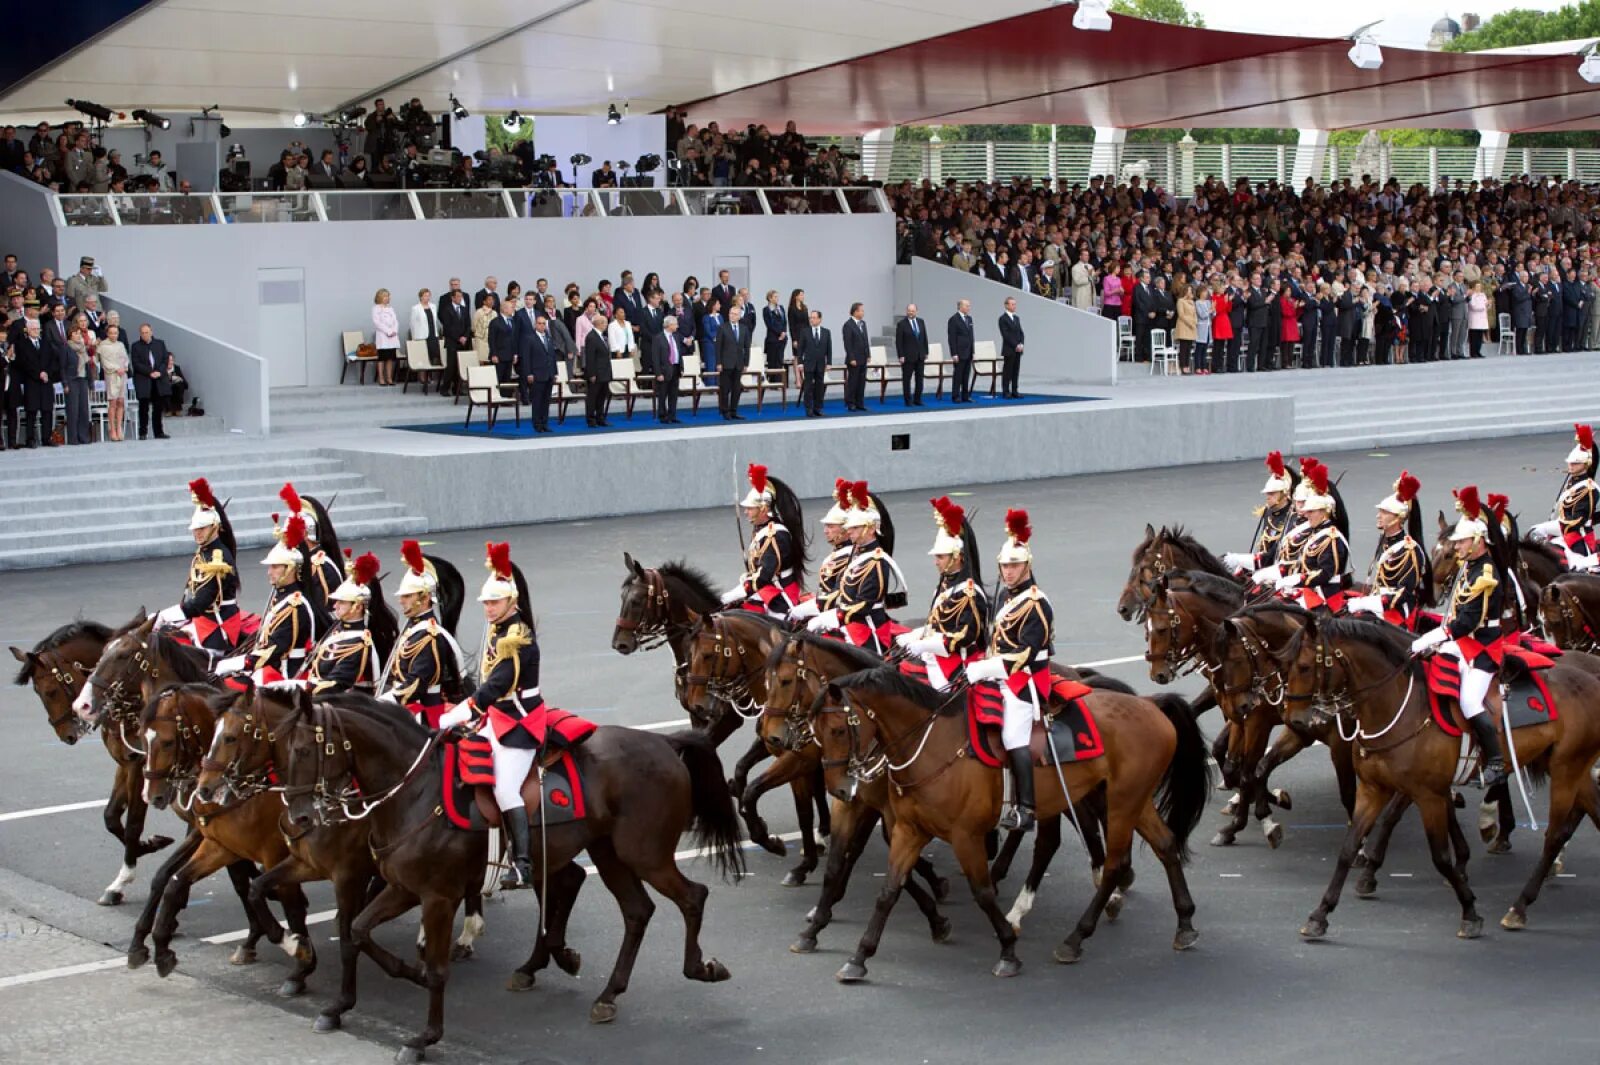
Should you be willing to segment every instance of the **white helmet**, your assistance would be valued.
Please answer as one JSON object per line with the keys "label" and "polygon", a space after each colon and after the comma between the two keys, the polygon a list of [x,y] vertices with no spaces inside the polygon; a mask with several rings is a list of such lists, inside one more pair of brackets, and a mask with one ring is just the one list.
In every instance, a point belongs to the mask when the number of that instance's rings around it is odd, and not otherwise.
{"label": "white helmet", "polygon": [[849,484],[853,506],[846,514],[845,527],[851,529],[878,525],[882,518],[872,499],[867,482],[860,481]]}
{"label": "white helmet", "polygon": [[767,474],[767,466],[751,463],[748,468],[747,473],[750,485],[750,489],[738,505],[744,507],[771,507],[775,499],[775,492]]}
{"label": "white helmet", "polygon": [[1461,516],[1449,537],[1451,541],[1461,541],[1488,536],[1488,528],[1483,509],[1480,502],[1477,487],[1469,485],[1455,491],[1457,509]]}
{"label": "white helmet", "polygon": [[1566,457],[1566,463],[1591,463],[1594,457],[1595,447],[1592,428],[1585,424],[1576,424],[1575,428],[1576,442],[1574,447]]}
{"label": "white helmet", "polygon": [[376,556],[369,552],[351,562],[348,557],[350,551],[346,548],[347,560],[345,569],[346,573],[344,581],[329,595],[329,599],[336,601],[367,603],[372,597],[371,586],[378,576],[380,563]]}
{"label": "white helmet", "polygon": [[841,478],[837,478],[835,487],[833,504],[820,521],[823,525],[846,525],[849,510],[851,505],[850,492],[850,483]]}
{"label": "white helmet", "polygon": [[1277,492],[1289,492],[1294,486],[1293,481],[1285,465],[1280,451],[1272,451],[1266,458],[1265,463],[1269,470],[1269,475],[1260,493],[1269,494]]}
{"label": "white helmet", "polygon": [[936,534],[934,543],[928,554],[933,556],[948,555],[961,555],[964,549],[963,534],[965,518],[964,509],[945,496],[930,501],[935,511]]}
{"label": "white helmet", "polygon": [[402,545],[402,556],[406,564],[402,577],[397,589],[397,595],[402,596],[423,593],[433,595],[439,586],[435,569],[426,561],[418,541],[414,540],[405,540]]}
{"label": "white helmet", "polygon": [[220,524],[222,520],[220,508],[206,478],[200,478],[190,482],[191,498],[196,508],[193,513],[189,526],[190,531],[208,528]]}
{"label": "white helmet", "polygon": [[1013,509],[1007,511],[1005,522],[1006,538],[997,556],[997,561],[1001,564],[1009,564],[1025,562],[1031,563],[1033,558],[1029,544],[1032,532],[1028,514],[1025,510]]}
{"label": "white helmet", "polygon": [[509,543],[496,544],[489,541],[486,545],[486,568],[489,572],[478,597],[478,602],[486,602],[518,598],[518,591],[510,556]]}
{"label": "white helmet", "polygon": [[305,522],[299,515],[292,516],[282,528],[277,527],[278,515],[273,515],[275,543],[262,561],[263,565],[270,566],[279,565],[299,567],[303,560],[300,549],[305,541]]}
{"label": "white helmet", "polygon": [[1413,506],[1420,486],[1420,481],[1404,470],[1394,485],[1394,492],[1377,504],[1377,509],[1402,518],[1408,517]]}

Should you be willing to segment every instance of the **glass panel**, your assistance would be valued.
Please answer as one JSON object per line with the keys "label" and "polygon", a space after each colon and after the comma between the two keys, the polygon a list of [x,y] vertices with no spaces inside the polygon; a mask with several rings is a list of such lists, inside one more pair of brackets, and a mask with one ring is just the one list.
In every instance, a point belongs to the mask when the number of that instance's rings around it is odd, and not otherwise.
{"label": "glass panel", "polygon": [[608,214],[612,216],[646,216],[677,215],[681,213],[672,190],[663,188],[607,190],[600,194],[604,200]]}
{"label": "glass panel", "polygon": [[119,218],[123,225],[209,224],[215,221],[212,203],[208,194],[203,193],[171,194],[131,194],[118,197],[116,203]]}
{"label": "glass panel", "polygon": [[[759,200],[754,190],[726,188],[681,189],[690,215],[763,215]],[[769,197],[778,190],[767,190]]]}
{"label": "glass panel", "polygon": [[224,211],[232,224],[318,221],[309,193],[276,193],[229,194],[220,196]]}
{"label": "glass panel", "polygon": [[426,219],[463,219],[504,217],[503,203],[499,190],[422,189],[414,191]]}
{"label": "glass panel", "polygon": [[876,189],[863,187],[851,187],[843,189],[843,194],[851,212],[855,214],[862,214],[881,213],[881,208]]}
{"label": "glass panel", "polygon": [[778,187],[765,190],[773,214],[837,214],[842,213],[834,188],[796,188]]}
{"label": "glass panel", "polygon": [[112,225],[113,221],[107,196],[73,195],[63,195],[59,197],[66,223],[70,226]]}
{"label": "glass panel", "polygon": [[330,191],[321,193],[328,221],[405,220],[413,220],[415,216],[408,198],[403,191],[384,190],[380,191]]}
{"label": "glass panel", "polygon": [[517,189],[510,192],[519,217],[530,218],[595,217],[596,213],[587,190],[566,189],[554,190],[532,189]]}

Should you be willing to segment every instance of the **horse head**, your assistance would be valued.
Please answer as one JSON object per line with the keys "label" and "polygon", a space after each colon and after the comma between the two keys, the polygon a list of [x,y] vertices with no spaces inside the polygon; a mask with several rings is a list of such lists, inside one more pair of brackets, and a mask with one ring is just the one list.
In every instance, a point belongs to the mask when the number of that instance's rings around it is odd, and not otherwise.
{"label": "horse head", "polygon": [[74,700],[81,693],[111,634],[109,630],[93,622],[74,622],[58,630],[39,642],[30,652],[14,646],[9,649],[22,667],[14,677],[17,685],[31,685],[46,710],[48,723],[62,743],[73,745],[93,727],[73,709]]}
{"label": "horse head", "polygon": [[267,727],[256,703],[256,690],[253,686],[249,691],[226,690],[211,698],[210,705],[216,716],[216,723],[209,747],[201,763],[195,786],[196,799],[207,803],[221,801],[229,792],[241,799],[254,792],[250,784],[270,772],[274,736]]}
{"label": "horse head", "polygon": [[666,589],[658,571],[645,569],[625,551],[624,558],[627,574],[621,585],[621,602],[611,642],[613,650],[627,656],[640,648],[642,636],[657,630],[666,620]]}
{"label": "horse head", "polygon": [[276,734],[286,742],[288,750],[287,764],[280,767],[288,822],[301,832],[327,822],[327,807],[331,796],[339,794],[354,772],[348,742],[334,743],[329,727],[338,711],[325,706],[319,709],[313,705],[310,693],[302,688],[293,694],[294,706],[279,723]]}
{"label": "horse head", "polygon": [[854,801],[858,794],[862,780],[874,773],[873,765],[881,751],[878,719],[849,701],[843,688],[831,680],[818,685],[807,712],[810,728],[820,751],[825,786],[832,796],[846,802]]}
{"label": "horse head", "polygon": [[1160,535],[1152,525],[1147,522],[1144,538],[1133,551],[1130,571],[1118,601],[1117,610],[1122,619],[1130,622],[1140,619],[1149,600],[1149,585],[1159,573],[1157,568],[1161,550]]}
{"label": "horse head", "polygon": [[1438,537],[1430,554],[1433,576],[1433,589],[1435,601],[1441,603],[1445,601],[1459,565],[1450,536],[1452,527],[1441,510],[1438,514]]}
{"label": "horse head", "polygon": [[1325,728],[1338,711],[1341,697],[1337,694],[1349,688],[1349,671],[1344,652],[1328,639],[1316,614],[1308,614],[1301,628],[1274,657],[1283,678],[1284,705],[1282,715],[1285,726],[1304,731]]}
{"label": "horse head", "polygon": [[209,692],[200,692],[185,686],[174,685],[163,688],[146,705],[140,719],[145,745],[144,798],[155,809],[164,809],[175,800],[187,806],[192,799],[192,788],[200,769],[200,763],[210,745],[214,721],[208,702]]}
{"label": "horse head", "polygon": [[1154,594],[1146,610],[1145,625],[1147,640],[1146,658],[1151,679],[1158,684],[1167,685],[1175,680],[1183,666],[1193,654],[1196,624],[1193,615],[1181,610],[1171,589],[1167,575],[1162,575],[1153,582]]}
{"label": "horse head", "polygon": [[97,725],[106,713],[132,715],[144,705],[143,684],[157,676],[157,667],[146,650],[157,619],[141,610],[130,623],[118,631],[106,645],[99,659],[72,704],[73,711],[90,726]]}

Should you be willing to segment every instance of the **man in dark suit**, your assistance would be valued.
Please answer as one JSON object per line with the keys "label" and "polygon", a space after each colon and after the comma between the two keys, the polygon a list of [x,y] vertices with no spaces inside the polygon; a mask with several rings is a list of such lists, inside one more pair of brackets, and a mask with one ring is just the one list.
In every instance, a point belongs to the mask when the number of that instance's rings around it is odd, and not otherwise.
{"label": "man in dark suit", "polygon": [[590,324],[594,326],[585,339],[581,359],[582,376],[585,382],[585,402],[586,424],[590,427],[608,427],[607,417],[610,403],[612,379],[611,353],[605,337],[606,327],[604,316],[597,311],[591,316]]}
{"label": "man in dark suit", "polygon": [[662,424],[678,424],[677,407],[684,351],[678,337],[678,318],[668,315],[664,320],[662,333],[653,338],[651,353],[651,371],[655,378],[652,392],[655,415]]}
{"label": "man in dark suit", "polygon": [[646,306],[640,322],[638,352],[645,353],[651,351],[655,340],[662,333],[666,312],[663,306],[663,295],[657,291],[649,294],[646,298]]}
{"label": "man in dark suit", "polygon": [[1260,275],[1252,275],[1251,283],[1246,296],[1246,323],[1249,333],[1249,350],[1246,360],[1245,372],[1253,372],[1270,368],[1266,363],[1270,332],[1268,327],[1269,311],[1269,297],[1267,291],[1262,287]]}
{"label": "man in dark suit", "polygon": [[51,438],[53,430],[53,382],[59,379],[58,362],[51,357],[42,338],[40,323],[35,320],[28,323],[15,348],[15,365],[23,390],[26,408],[22,434],[28,437],[28,448],[40,447],[41,436],[45,446],[55,446]]}
{"label": "man in dark suit", "polygon": [[524,399],[528,404],[535,431],[539,433],[551,432],[548,422],[550,401],[559,356],[554,337],[548,332],[548,319],[534,315],[535,293],[527,293],[525,308],[517,313],[514,326],[517,355],[517,370]]}
{"label": "man in dark suit", "polygon": [[139,405],[138,439],[145,440],[152,425],[156,439],[168,439],[164,432],[163,411],[171,395],[171,383],[168,374],[170,355],[164,341],[154,338],[150,324],[142,324],[137,339],[129,350],[130,371]]}
{"label": "man in dark suit", "polygon": [[1347,287],[1336,300],[1337,320],[1337,332],[1339,340],[1338,365],[1342,367],[1354,366],[1355,357],[1355,343],[1360,331],[1361,315],[1358,311],[1353,287]]}
{"label": "man in dark suit", "polygon": [[864,318],[864,304],[857,302],[852,305],[848,318],[842,327],[846,369],[845,390],[845,406],[847,411],[865,411],[864,397],[866,370],[870,357],[870,343]]}
{"label": "man in dark suit", "polygon": [[1573,272],[1562,281],[1561,288],[1563,313],[1562,330],[1562,351],[1573,352],[1579,350],[1580,331],[1584,321],[1587,302],[1587,284]]}
{"label": "man in dark suit", "polygon": [[929,353],[929,343],[926,326],[918,317],[916,305],[911,303],[906,309],[906,316],[896,326],[896,353],[901,371],[903,400],[906,407],[923,405],[924,365]]}
{"label": "man in dark suit", "polygon": [[41,336],[50,368],[52,382],[61,382],[60,367],[71,353],[67,340],[70,330],[66,307],[58,305],[52,309],[50,317],[43,321]]}
{"label": "man in dark suit", "polygon": [[446,357],[444,378],[440,389],[441,393],[455,393],[459,387],[458,352],[472,348],[472,313],[458,278],[451,278],[449,284],[449,293],[438,311],[438,327],[443,340]]}
{"label": "man in dark suit", "polygon": [[719,330],[716,340],[718,351],[718,388],[719,410],[724,420],[744,420],[738,409],[742,390],[742,375],[748,366],[750,329],[743,319],[742,308],[736,305],[729,311],[727,323]]}
{"label": "man in dark suit", "polygon": [[[1537,354],[1544,354],[1551,350],[1549,330],[1552,298],[1559,300],[1559,290],[1553,291],[1546,276],[1541,275],[1531,290],[1532,295],[1534,338],[1533,351]],[[1559,319],[1559,307],[1556,313]]]}
{"label": "man in dark suit", "polygon": [[1246,290],[1239,284],[1230,284],[1228,291],[1230,302],[1229,320],[1233,335],[1227,342],[1226,361],[1226,372],[1238,373],[1241,368],[1241,350],[1247,313],[1247,304]]}
{"label": "man in dark suit", "polygon": [[18,434],[18,408],[26,401],[21,370],[17,363],[15,350],[7,345],[0,353],[0,451],[19,448],[21,444]]}
{"label": "man in dark suit", "polygon": [[500,311],[501,298],[497,290],[498,282],[495,277],[491,276],[485,279],[485,287],[479,290],[474,296],[472,304],[474,308],[481,305],[487,296],[490,300],[490,305],[495,311]]}
{"label": "man in dark suit", "polygon": [[1005,302],[1004,311],[998,320],[1002,361],[1001,386],[1002,398],[1021,399],[1019,388],[1020,363],[1024,347],[1024,334],[1022,324],[1016,312],[1018,303],[1014,297],[1008,297]]}
{"label": "man in dark suit", "polygon": [[957,309],[947,323],[947,338],[948,354],[952,362],[952,403],[971,403],[972,364],[974,355],[975,341],[970,311],[970,301],[963,299],[958,301]]}
{"label": "man in dark suit", "polygon": [[621,287],[615,292],[613,306],[622,308],[633,334],[635,349],[642,350],[643,319],[645,314],[646,304],[644,297],[636,288],[631,271],[623,271]]}
{"label": "man in dark suit", "polygon": [[505,383],[513,380],[515,376],[517,352],[517,345],[515,329],[515,318],[509,313],[510,307],[501,306],[490,321],[487,335],[489,364],[494,367],[499,383]]}
{"label": "man in dark suit", "polygon": [[1534,327],[1533,297],[1528,285],[1528,276],[1526,271],[1519,271],[1515,279],[1506,286],[1510,291],[1510,311],[1515,339],[1516,355],[1527,355],[1530,351],[1529,339],[1531,331]]}
{"label": "man in dark suit", "polygon": [[733,307],[733,299],[738,290],[731,284],[730,271],[725,269],[719,271],[717,284],[712,287],[712,298],[719,302],[725,314]]}
{"label": "man in dark suit", "polygon": [[810,326],[799,339],[800,343],[799,354],[803,370],[802,398],[808,417],[823,417],[822,410],[826,371],[832,360],[831,332],[821,326],[822,316],[820,311],[813,309],[809,313]]}
{"label": "man in dark suit", "polygon": [[1151,356],[1151,330],[1160,327],[1156,320],[1155,293],[1148,270],[1140,270],[1132,295],[1132,316],[1135,335],[1135,361],[1148,361]]}

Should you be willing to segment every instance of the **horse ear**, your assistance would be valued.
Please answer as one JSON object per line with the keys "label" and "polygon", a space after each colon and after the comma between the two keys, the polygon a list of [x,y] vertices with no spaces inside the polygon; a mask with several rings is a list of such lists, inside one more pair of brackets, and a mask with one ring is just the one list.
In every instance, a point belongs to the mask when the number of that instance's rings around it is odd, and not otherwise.
{"label": "horse ear", "polygon": [[1438,526],[1441,536],[1449,530],[1449,526],[1442,510],[1438,512]]}
{"label": "horse ear", "polygon": [[20,662],[26,665],[31,664],[31,654],[15,646],[10,646],[9,649],[15,658]]}
{"label": "horse ear", "polygon": [[1145,536],[1146,540],[1153,540],[1156,535],[1156,531],[1152,524],[1147,522],[1145,529]]}
{"label": "horse ear", "polygon": [[641,565],[636,560],[632,558],[631,553],[624,551],[624,557],[625,565],[634,576],[642,578],[643,574]]}
{"label": "horse ear", "polygon": [[155,628],[156,616],[149,616],[140,620],[136,619],[136,632],[141,639],[149,638]]}

